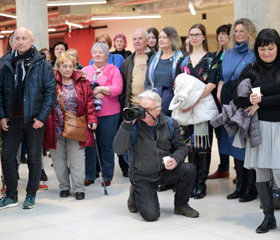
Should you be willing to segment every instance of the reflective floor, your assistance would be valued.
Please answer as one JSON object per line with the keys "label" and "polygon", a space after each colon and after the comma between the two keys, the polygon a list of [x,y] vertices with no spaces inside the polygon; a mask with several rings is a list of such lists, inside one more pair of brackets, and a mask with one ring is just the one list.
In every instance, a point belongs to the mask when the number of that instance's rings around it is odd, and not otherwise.
{"label": "reflective floor", "polygon": [[[137,240],[173,239],[180,240],[193,239],[197,240],[201,239],[206,240],[210,239],[217,240],[234,239],[239,240],[260,239],[265,240],[280,239],[280,212],[276,211],[276,217],[279,227],[265,234],[256,234],[255,229],[263,221],[263,215],[259,205],[259,199],[246,203],[240,203],[236,200],[227,200],[226,195],[234,190],[235,186],[232,181],[235,176],[232,159],[230,177],[226,179],[212,180],[207,180],[207,195],[204,199],[198,200],[190,199],[190,205],[200,212],[200,217],[193,219],[173,214],[173,194],[171,190],[159,193],[161,216],[159,220],[154,222],[145,222],[137,213],[133,214],[128,211],[126,204],[129,188],[129,182],[127,178],[122,177],[118,164],[116,163],[115,174],[112,185],[108,187],[109,195],[105,195],[99,179],[92,185],[86,188],[86,200],[76,201],[73,192],[66,200],[59,197],[58,183],[52,167],[50,158],[45,157],[45,170],[49,178],[47,182],[50,190],[37,192],[36,207],[30,210],[21,209],[25,194],[25,189],[27,181],[27,164],[20,165],[19,196],[20,206],[0,211],[0,240],[31,240],[35,239],[46,240],[66,239],[71,240],[87,240],[91,239],[100,240],[122,239]],[[218,163],[217,147],[213,146],[213,153],[210,174],[216,170]]]}

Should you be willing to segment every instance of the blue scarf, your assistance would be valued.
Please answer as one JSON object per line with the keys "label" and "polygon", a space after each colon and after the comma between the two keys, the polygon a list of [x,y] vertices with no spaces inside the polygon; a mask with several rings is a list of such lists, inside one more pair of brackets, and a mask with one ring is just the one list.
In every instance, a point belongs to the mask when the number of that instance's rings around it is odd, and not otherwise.
{"label": "blue scarf", "polygon": [[[151,87],[154,88],[154,72],[157,65],[162,54],[162,50],[161,50],[157,52],[154,58],[153,58],[148,71],[149,80],[151,84]],[[175,50],[174,54],[172,58],[173,61],[172,66],[172,78],[173,84],[175,80],[176,68],[178,60],[183,56],[183,55],[181,50]]]}

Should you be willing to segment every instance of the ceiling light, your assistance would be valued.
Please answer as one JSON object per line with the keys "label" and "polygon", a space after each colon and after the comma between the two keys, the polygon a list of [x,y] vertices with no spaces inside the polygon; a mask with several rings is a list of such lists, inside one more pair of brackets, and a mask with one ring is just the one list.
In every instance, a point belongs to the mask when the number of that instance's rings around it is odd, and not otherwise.
{"label": "ceiling light", "polygon": [[191,1],[190,0],[188,6],[190,10],[192,15],[196,15],[196,13],[193,5]]}
{"label": "ceiling light", "polygon": [[0,38],[4,38],[6,36],[0,35]]}
{"label": "ceiling light", "polygon": [[57,30],[55,28],[52,28],[48,29],[48,32],[55,32]]}
{"label": "ceiling light", "polygon": [[17,19],[16,18],[18,17],[16,15],[12,15],[3,13],[0,13],[0,16],[8,17]]}
{"label": "ceiling light", "polygon": [[14,32],[16,30],[4,30],[0,32],[2,33],[0,34],[5,34]]}
{"label": "ceiling light", "polygon": [[69,25],[70,26],[78,27],[79,28],[83,28],[83,25],[73,23],[69,22],[66,20],[65,24]]}
{"label": "ceiling light", "polygon": [[105,4],[108,2],[105,0],[83,0],[79,1],[70,0],[66,1],[47,1],[47,6],[61,6],[78,5],[84,5],[101,4]]}
{"label": "ceiling light", "polygon": [[161,18],[161,15],[155,15],[147,14],[145,15],[123,15],[113,16],[109,15],[105,16],[100,16],[92,17],[91,20],[110,20],[131,19],[138,19],[155,18]]}

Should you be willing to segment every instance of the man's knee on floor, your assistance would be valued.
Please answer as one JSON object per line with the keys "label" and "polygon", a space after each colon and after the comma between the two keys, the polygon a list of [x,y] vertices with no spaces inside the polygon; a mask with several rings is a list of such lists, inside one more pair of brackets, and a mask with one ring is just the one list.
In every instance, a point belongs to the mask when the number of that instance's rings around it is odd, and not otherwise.
{"label": "man's knee on floor", "polygon": [[140,212],[140,215],[147,221],[156,221],[160,216],[160,212],[158,211],[154,211],[152,212],[144,212],[146,213]]}

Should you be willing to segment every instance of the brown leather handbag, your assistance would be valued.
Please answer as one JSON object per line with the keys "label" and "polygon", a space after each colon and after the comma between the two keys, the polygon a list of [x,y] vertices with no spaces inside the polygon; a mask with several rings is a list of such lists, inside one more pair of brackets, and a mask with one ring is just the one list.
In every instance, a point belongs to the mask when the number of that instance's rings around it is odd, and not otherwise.
{"label": "brown leather handbag", "polygon": [[87,127],[85,115],[79,117],[74,115],[74,114],[69,111],[65,111],[65,107],[59,84],[57,86],[58,88],[60,101],[62,110],[64,113],[64,130],[62,136],[62,137],[71,139],[83,142],[87,141],[86,140],[86,127]]}

